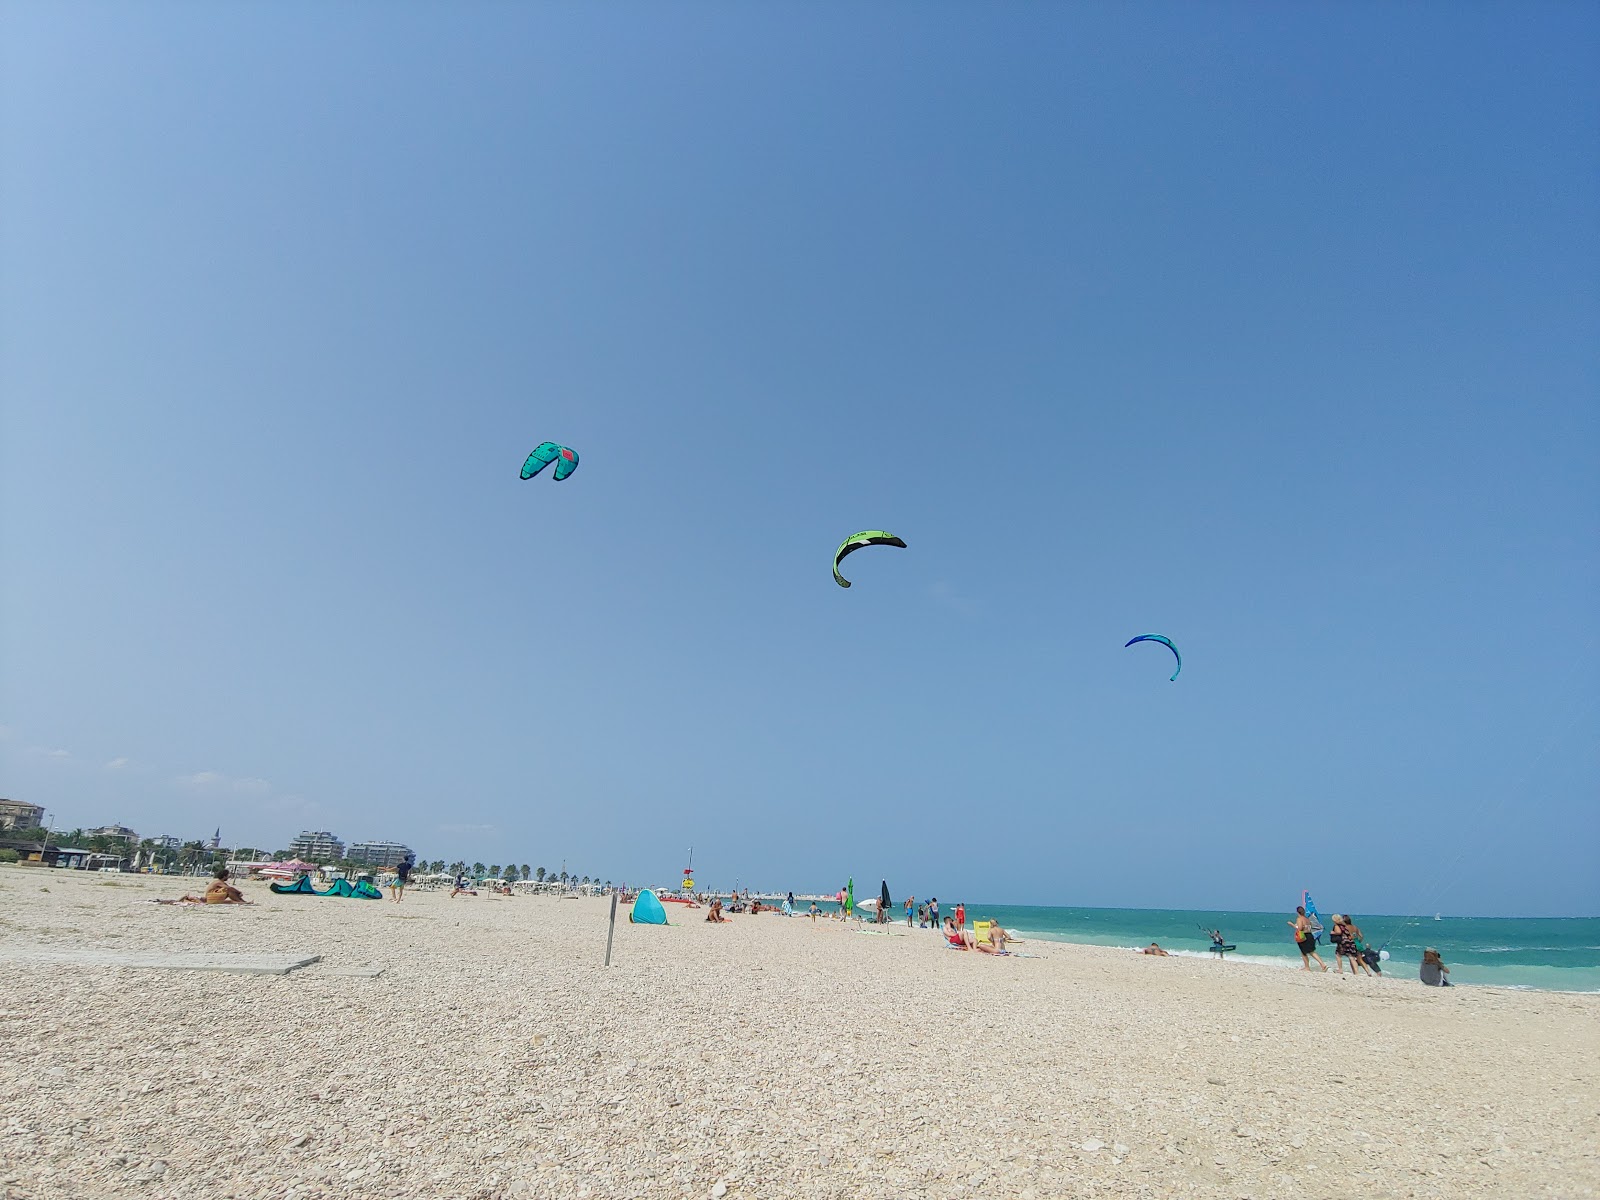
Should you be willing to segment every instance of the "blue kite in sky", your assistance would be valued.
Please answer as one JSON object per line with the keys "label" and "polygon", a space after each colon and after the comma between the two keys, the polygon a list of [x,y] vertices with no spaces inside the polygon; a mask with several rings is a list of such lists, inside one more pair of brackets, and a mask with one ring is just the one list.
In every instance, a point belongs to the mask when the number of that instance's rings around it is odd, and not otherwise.
{"label": "blue kite in sky", "polygon": [[555,462],[554,480],[558,482],[566,479],[577,467],[579,460],[577,452],[567,447],[551,442],[543,442],[530,453],[521,470],[521,478],[525,480],[533,478],[551,463]]}
{"label": "blue kite in sky", "polygon": [[1163,644],[1172,651],[1177,661],[1177,666],[1169,681],[1175,681],[1181,671],[1182,662],[1181,655],[1176,647],[1169,638],[1158,634],[1143,634],[1135,637],[1125,644],[1125,648],[1130,647],[1136,643],[1144,641],[1151,641]]}

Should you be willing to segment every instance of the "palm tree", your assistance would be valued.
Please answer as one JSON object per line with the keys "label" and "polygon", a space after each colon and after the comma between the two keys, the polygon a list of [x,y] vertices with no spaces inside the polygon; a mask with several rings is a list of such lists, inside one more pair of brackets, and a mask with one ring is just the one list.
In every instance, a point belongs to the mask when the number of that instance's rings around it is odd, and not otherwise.
{"label": "palm tree", "polygon": [[475,862],[473,865],[472,870],[475,877],[482,877],[486,869],[484,864],[480,862]]}
{"label": "palm tree", "polygon": [[443,873],[446,865],[443,860],[435,860],[427,865],[432,874],[438,874]]}
{"label": "palm tree", "polygon": [[465,874],[466,866],[464,862],[458,860],[450,865],[449,870],[452,874],[457,875]]}
{"label": "palm tree", "polygon": [[498,864],[493,864],[488,869],[488,874],[492,877],[498,878],[501,873],[501,866]]}
{"label": "palm tree", "polygon": [[528,864],[522,864],[520,869],[521,877],[525,880],[533,879],[532,873]]}
{"label": "palm tree", "polygon": [[510,882],[516,882],[519,878],[519,872],[516,865],[512,864],[504,867],[504,878]]}
{"label": "palm tree", "polygon": [[546,877],[546,868],[541,866],[536,869],[535,876],[536,881],[542,883]]}

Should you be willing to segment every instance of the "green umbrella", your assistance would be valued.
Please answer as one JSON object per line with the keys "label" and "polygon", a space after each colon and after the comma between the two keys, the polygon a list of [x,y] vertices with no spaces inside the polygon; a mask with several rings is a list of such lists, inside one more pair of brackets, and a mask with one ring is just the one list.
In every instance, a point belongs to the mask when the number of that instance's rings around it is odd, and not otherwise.
{"label": "green umbrella", "polygon": [[847,916],[853,911],[854,906],[853,881],[853,876],[847,881],[846,897],[844,910]]}

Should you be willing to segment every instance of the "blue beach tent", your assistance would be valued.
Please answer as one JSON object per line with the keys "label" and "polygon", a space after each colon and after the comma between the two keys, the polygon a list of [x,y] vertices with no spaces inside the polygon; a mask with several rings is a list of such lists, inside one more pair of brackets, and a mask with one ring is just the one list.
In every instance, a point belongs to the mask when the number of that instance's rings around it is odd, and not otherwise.
{"label": "blue beach tent", "polygon": [[649,889],[640,891],[630,914],[630,922],[637,924],[655,924],[664,925],[668,923],[664,907],[653,891]]}

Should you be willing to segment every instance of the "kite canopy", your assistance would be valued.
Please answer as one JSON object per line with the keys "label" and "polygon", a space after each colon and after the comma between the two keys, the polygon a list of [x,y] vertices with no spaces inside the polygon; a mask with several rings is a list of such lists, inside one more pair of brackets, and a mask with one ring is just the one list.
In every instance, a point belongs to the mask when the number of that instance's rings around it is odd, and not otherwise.
{"label": "kite canopy", "polygon": [[906,543],[897,536],[881,530],[869,530],[853,534],[842,543],[837,550],[833,564],[833,577],[840,587],[848,588],[852,585],[840,574],[839,565],[844,558],[855,551],[868,546],[885,545],[906,548]]}
{"label": "kite canopy", "polygon": [[1160,643],[1168,647],[1173,653],[1177,661],[1177,666],[1169,681],[1175,681],[1181,671],[1182,660],[1181,655],[1172,641],[1163,635],[1155,634],[1137,635],[1125,644],[1125,648],[1130,647],[1138,642],[1151,641]]}
{"label": "kite canopy", "polygon": [[564,480],[576,469],[580,458],[573,449],[550,442],[543,442],[530,453],[521,470],[521,479],[526,480],[532,478],[553,462],[556,464],[553,476],[556,482]]}

